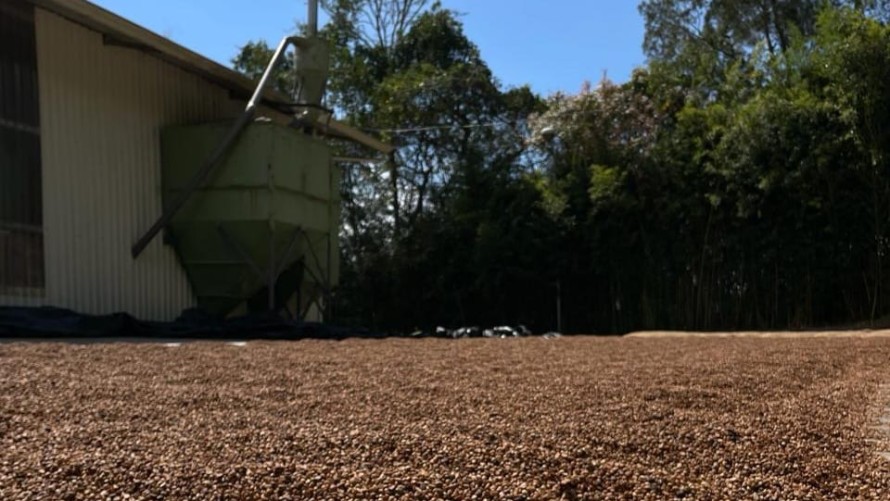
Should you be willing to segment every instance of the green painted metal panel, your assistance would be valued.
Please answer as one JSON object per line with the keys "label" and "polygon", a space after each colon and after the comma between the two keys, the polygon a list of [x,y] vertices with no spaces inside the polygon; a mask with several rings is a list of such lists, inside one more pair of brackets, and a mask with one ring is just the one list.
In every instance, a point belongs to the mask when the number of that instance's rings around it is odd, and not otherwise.
{"label": "green painted metal panel", "polygon": [[[280,264],[287,249],[292,250],[282,268],[290,268],[300,262],[305,266],[304,281],[322,280],[333,286],[339,274],[337,239],[339,220],[339,174],[332,165],[329,147],[322,141],[293,129],[269,123],[259,122],[250,125],[233,145],[209,181],[191,197],[169,226],[167,241],[174,246],[198,299],[198,304],[211,313],[225,315],[263,289],[267,285],[269,267]],[[170,127],[162,132],[162,187],[165,206],[183,188],[223,137],[231,124],[222,123]],[[313,288],[305,284],[295,284],[294,288]]]}

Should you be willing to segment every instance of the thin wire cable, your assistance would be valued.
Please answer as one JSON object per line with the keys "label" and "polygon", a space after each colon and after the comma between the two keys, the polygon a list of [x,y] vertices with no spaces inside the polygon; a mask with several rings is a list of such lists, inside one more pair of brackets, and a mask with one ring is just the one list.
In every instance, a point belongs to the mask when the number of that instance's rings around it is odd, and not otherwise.
{"label": "thin wire cable", "polygon": [[486,124],[458,125],[447,125],[427,126],[412,128],[390,129],[366,128],[362,129],[363,131],[373,133],[379,133],[402,134],[442,130],[465,129],[488,128],[492,128],[505,125],[501,123],[490,123]]}

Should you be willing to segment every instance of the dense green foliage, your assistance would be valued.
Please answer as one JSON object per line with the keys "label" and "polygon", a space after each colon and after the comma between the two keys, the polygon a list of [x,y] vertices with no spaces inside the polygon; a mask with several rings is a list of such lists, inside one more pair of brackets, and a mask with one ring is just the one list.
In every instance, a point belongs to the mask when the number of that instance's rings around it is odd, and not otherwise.
{"label": "dense green foliage", "polygon": [[[400,148],[395,162],[344,166],[343,279],[337,297],[338,321],[400,331],[443,325],[523,323],[538,331],[556,328],[557,290],[561,291],[564,330],[574,332],[621,332],[645,328],[722,329],[809,327],[871,320],[890,313],[887,260],[890,241],[890,28],[885,23],[888,3],[881,1],[799,1],[644,0],[639,8],[646,21],[648,64],[623,85],[604,81],[575,94],[539,98],[527,88],[504,89],[493,76],[455,14],[425,0],[331,0],[326,7],[333,20],[322,32],[336,45],[330,104],[357,126],[377,133]],[[258,44],[249,44],[236,62],[238,68],[250,74]]]}

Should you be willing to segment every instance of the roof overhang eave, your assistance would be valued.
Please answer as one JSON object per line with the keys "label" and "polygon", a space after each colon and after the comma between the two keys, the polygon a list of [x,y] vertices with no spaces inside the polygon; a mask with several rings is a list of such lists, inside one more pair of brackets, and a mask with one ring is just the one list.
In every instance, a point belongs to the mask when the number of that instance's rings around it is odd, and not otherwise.
{"label": "roof overhang eave", "polygon": [[[109,43],[114,43],[151,53],[157,57],[183,69],[196,74],[230,91],[235,98],[246,101],[253,94],[256,84],[244,75],[211,60],[116,14],[85,0],[29,0],[35,5],[100,33],[104,36]],[[311,124],[314,129],[323,134],[355,142],[382,153],[391,154],[395,148],[361,131],[341,122],[330,119]],[[287,100],[286,96],[268,89],[263,96],[263,104],[273,109],[280,109]]]}

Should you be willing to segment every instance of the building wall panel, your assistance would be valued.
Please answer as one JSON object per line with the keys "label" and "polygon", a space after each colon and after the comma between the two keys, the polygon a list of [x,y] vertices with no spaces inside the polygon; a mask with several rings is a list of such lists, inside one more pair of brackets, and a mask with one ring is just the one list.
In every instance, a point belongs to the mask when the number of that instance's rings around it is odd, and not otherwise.
{"label": "building wall panel", "polygon": [[170,320],[194,303],[192,291],[171,247],[164,245],[159,235],[136,261],[130,255],[130,246],[161,213],[160,129],[166,125],[195,123],[234,117],[243,105],[230,99],[228,91],[138,49],[108,43],[102,35],[39,8],[36,15],[42,156],[43,214],[45,257],[45,303],[95,315],[123,311],[145,319]]}

